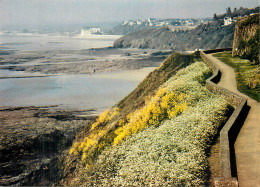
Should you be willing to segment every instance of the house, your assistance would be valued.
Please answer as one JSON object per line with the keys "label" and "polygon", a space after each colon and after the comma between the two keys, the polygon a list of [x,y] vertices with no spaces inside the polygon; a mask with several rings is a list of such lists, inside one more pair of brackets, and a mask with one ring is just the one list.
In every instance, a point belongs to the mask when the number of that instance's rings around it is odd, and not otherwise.
{"label": "house", "polygon": [[99,34],[97,35],[102,34],[102,32],[100,28],[83,28],[82,30],[81,28],[81,32],[80,36],[84,36],[94,34]]}
{"label": "house", "polygon": [[224,20],[224,26],[232,24],[234,22],[231,17],[225,17]]}

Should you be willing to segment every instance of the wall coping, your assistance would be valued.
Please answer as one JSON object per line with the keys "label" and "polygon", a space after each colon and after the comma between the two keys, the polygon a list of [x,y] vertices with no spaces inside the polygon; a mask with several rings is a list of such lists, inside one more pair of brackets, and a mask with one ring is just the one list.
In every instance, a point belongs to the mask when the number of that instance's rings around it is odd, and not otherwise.
{"label": "wall coping", "polygon": [[247,106],[247,99],[236,94],[228,90],[217,85],[220,80],[221,76],[221,72],[217,64],[209,58],[207,54],[220,52],[227,51],[232,51],[232,48],[226,48],[224,49],[219,49],[204,51],[200,51],[200,55],[203,60],[210,66],[213,71],[213,75],[206,80],[206,88],[212,92],[224,96],[227,101],[231,103],[235,108],[235,109],[230,117],[223,127],[220,132],[220,158],[221,172],[221,176],[214,179],[215,186],[226,186],[227,184],[230,186],[238,186],[238,183],[236,173],[237,173],[235,160],[231,155],[235,156],[234,149],[234,141],[237,136],[236,132],[239,127],[239,118],[241,117]]}

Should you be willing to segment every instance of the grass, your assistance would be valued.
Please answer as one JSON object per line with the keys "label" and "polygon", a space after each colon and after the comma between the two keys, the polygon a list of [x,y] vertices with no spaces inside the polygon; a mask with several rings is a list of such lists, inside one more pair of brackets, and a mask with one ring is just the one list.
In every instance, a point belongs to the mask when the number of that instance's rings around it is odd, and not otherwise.
{"label": "grass", "polygon": [[259,65],[257,65],[251,64],[249,60],[242,59],[238,57],[232,57],[232,56],[231,52],[221,52],[223,53],[219,53],[212,55],[218,58],[222,61],[230,66],[234,69],[236,73],[237,89],[241,92],[245,94],[259,102],[260,100],[259,93],[260,95],[260,69]]}

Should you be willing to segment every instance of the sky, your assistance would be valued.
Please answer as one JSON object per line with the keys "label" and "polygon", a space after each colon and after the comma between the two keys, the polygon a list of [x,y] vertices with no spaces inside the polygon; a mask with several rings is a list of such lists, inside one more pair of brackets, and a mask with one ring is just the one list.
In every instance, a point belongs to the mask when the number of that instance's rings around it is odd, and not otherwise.
{"label": "sky", "polygon": [[10,26],[19,25],[23,26],[34,25],[59,25],[82,24],[101,22],[112,22],[132,19],[157,18],[198,18],[213,17],[214,13],[220,14],[225,12],[225,10],[229,5],[232,9],[235,8],[244,7],[251,8],[259,6],[259,0],[0,0],[0,28],[8,25]]}

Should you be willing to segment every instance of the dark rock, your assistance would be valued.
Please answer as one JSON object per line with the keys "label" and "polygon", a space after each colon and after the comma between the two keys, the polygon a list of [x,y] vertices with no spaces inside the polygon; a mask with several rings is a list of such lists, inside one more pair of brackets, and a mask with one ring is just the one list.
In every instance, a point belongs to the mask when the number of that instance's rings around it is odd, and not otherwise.
{"label": "dark rock", "polygon": [[91,114],[91,111],[64,111],[51,109],[52,107],[48,108],[30,107],[15,107],[13,108],[4,108],[0,109],[0,121],[1,125],[0,144],[0,185],[28,185],[32,186],[37,185],[43,185],[48,186],[57,184],[59,169],[59,155],[71,145],[76,133],[89,121],[95,118],[94,116],[86,116]]}

